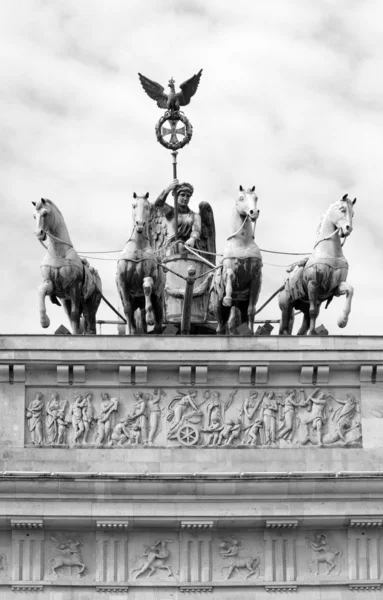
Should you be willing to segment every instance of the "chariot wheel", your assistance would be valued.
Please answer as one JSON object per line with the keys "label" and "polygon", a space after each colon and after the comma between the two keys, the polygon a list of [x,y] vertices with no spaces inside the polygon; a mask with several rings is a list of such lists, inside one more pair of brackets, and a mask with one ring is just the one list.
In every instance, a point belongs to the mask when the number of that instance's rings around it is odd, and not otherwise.
{"label": "chariot wheel", "polygon": [[193,446],[197,444],[199,440],[200,434],[197,428],[190,424],[184,424],[179,430],[177,434],[177,438],[179,442],[183,445],[188,446]]}

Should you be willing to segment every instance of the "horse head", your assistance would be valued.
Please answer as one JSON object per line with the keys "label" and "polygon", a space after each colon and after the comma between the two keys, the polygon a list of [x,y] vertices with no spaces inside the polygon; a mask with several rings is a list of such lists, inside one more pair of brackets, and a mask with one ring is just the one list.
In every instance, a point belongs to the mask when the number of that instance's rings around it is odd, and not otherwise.
{"label": "horse head", "polygon": [[331,206],[328,212],[327,216],[334,226],[334,228],[338,230],[340,237],[344,238],[350,235],[353,229],[352,223],[354,212],[353,207],[356,202],[356,198],[352,200],[348,198],[348,194],[345,194],[342,198]]}
{"label": "horse head", "polygon": [[36,231],[35,231],[38,241],[44,241],[47,236],[47,232],[51,231],[54,221],[54,214],[52,220],[52,206],[51,201],[43,198],[37,202],[31,202],[35,207],[34,217],[36,221]]}
{"label": "horse head", "polygon": [[260,211],[257,207],[258,198],[255,191],[255,186],[249,188],[245,191],[240,184],[239,190],[239,194],[236,203],[236,207],[238,212],[241,216],[249,218],[254,223],[257,219]]}
{"label": "horse head", "polygon": [[133,219],[134,227],[137,233],[140,234],[147,230],[149,213],[150,209],[149,197],[149,193],[147,193],[143,196],[139,196],[135,193],[133,193],[134,200],[132,205],[133,211]]}

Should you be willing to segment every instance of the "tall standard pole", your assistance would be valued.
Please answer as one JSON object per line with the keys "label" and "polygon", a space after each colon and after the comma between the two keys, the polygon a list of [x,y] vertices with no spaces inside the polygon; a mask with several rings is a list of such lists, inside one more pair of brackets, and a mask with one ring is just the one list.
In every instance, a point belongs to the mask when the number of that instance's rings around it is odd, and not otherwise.
{"label": "tall standard pole", "polygon": [[[176,188],[173,192],[174,202],[174,207],[175,229],[175,241],[179,240],[178,239],[178,210],[177,195],[177,191]],[[177,179],[177,159],[178,151],[173,151],[171,153],[173,157],[173,179]]]}

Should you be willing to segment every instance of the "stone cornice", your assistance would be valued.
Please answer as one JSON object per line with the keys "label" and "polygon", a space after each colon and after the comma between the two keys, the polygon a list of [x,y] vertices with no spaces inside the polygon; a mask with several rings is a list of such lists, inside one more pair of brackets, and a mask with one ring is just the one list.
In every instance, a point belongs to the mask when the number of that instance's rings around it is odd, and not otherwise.
{"label": "stone cornice", "polygon": [[27,517],[22,518],[11,518],[10,520],[11,528],[20,530],[31,529],[43,529],[43,519],[39,518]]}
{"label": "stone cornice", "polygon": [[374,528],[381,527],[383,522],[383,521],[382,517],[372,518],[360,517],[362,518],[351,518],[349,524],[350,528]]}

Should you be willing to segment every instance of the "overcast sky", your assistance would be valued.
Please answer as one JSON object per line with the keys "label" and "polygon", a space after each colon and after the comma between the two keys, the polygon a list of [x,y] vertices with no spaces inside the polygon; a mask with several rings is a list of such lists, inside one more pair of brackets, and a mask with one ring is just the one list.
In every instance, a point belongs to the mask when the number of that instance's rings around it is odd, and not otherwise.
{"label": "overcast sky", "polygon": [[[52,333],[60,323],[68,324],[62,309],[47,303],[52,327],[44,331],[39,324],[37,293],[44,250],[35,237],[31,202],[43,197],[52,199],[63,213],[75,248],[81,251],[121,249],[130,232],[132,192],[149,192],[153,201],[172,177],[171,156],[155,141],[154,126],[162,112],[144,93],[138,81],[137,71],[165,86],[172,75],[178,84],[204,68],[199,90],[185,112],[194,126],[193,142],[179,153],[179,176],[196,187],[190,206],[196,208],[201,200],[209,200],[215,212],[218,235],[218,251],[222,251],[227,236],[232,233],[229,218],[239,185],[257,187],[260,213],[255,240],[261,248],[295,252],[311,251],[317,226],[325,209],[346,192],[359,198],[355,207],[354,230],[344,248],[350,267],[348,280],[356,289],[348,329],[340,330],[335,323],[345,299],[335,299],[326,312],[323,307],[318,323],[322,323],[334,334],[383,334],[382,144],[383,136],[383,4],[378,0],[203,0],[18,0],[0,1],[0,95],[1,245],[0,332],[5,333]],[[260,304],[283,283],[285,270],[275,266],[293,262],[290,257],[264,254],[264,276]],[[105,295],[116,305],[115,262],[93,260],[101,275]],[[265,318],[280,318],[276,299],[262,313]],[[97,318],[113,319],[115,315],[102,305]]]}

